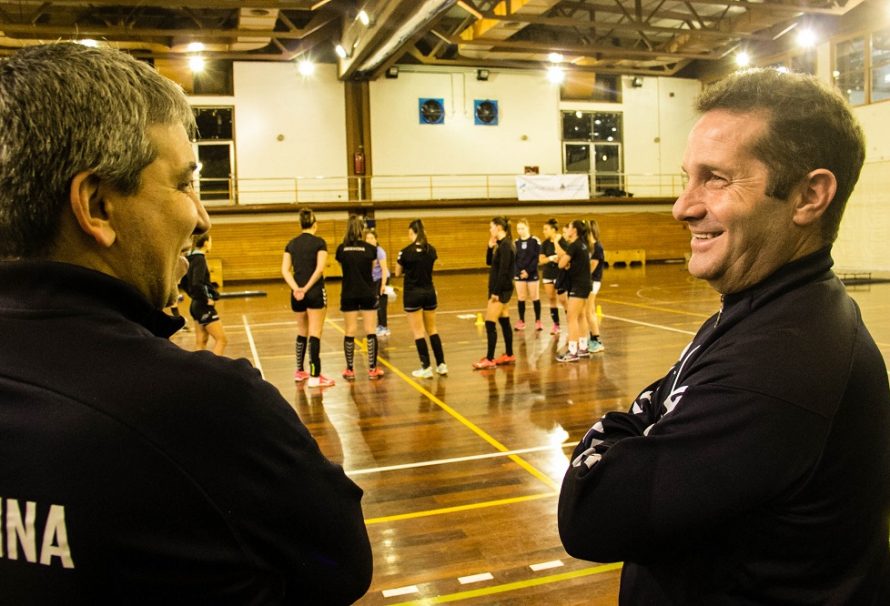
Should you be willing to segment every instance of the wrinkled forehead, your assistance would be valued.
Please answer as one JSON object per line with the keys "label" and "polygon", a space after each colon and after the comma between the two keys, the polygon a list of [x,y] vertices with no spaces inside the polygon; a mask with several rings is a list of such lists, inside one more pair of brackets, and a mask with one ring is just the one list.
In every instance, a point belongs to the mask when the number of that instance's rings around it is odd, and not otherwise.
{"label": "wrinkled forehead", "polygon": [[703,113],[689,133],[685,158],[687,162],[692,155],[698,160],[718,161],[718,159],[730,157],[737,160],[746,157],[754,157],[755,146],[765,137],[769,136],[769,114],[763,111],[741,112],[720,109],[716,109]]}

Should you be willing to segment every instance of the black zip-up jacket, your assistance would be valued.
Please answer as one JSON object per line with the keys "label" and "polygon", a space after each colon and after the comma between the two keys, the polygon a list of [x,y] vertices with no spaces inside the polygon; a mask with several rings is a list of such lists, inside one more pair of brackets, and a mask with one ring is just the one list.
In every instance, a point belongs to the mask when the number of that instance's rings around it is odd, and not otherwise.
{"label": "black zip-up jacket", "polygon": [[864,325],[857,307],[831,269],[830,248],[788,264],[754,287],[724,297],[722,311],[703,325],[667,376],[643,390],[627,413],[610,412],[592,427],[577,448],[563,482],[559,505],[559,531],[569,554],[598,562],[625,560],[619,600],[622,605],[769,604],[841,604],[857,606],[890,604],[890,551],[888,545],[890,510],[890,390],[885,362]]}
{"label": "black zip-up jacket", "polygon": [[247,361],[185,351],[167,339],[182,323],[152,308],[134,288],[110,276],[73,265],[47,262],[0,261],[0,525],[4,549],[0,555],[0,604],[31,604],[349,604],[365,593],[371,579],[371,553],[360,505],[362,492],[337,465],[327,461],[289,403]]}
{"label": "black zip-up jacket", "polygon": [[490,267],[488,286],[488,296],[495,294],[500,295],[513,290],[513,274],[515,259],[515,252],[509,238],[505,237],[497,241],[496,247],[487,247],[486,262]]}

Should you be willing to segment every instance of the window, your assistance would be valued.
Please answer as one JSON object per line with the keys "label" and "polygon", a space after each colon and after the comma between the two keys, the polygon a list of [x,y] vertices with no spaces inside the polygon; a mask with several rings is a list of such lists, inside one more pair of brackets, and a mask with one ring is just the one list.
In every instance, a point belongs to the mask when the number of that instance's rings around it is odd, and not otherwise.
{"label": "window", "polygon": [[201,198],[205,203],[229,203],[233,200],[232,181],[234,174],[233,107],[193,107],[198,130],[195,146],[199,169],[198,191]]}
{"label": "window", "polygon": [[865,77],[865,37],[858,37],[837,43],[835,49],[835,68],[833,74],[838,88],[852,105],[866,104]]}
{"label": "window", "polygon": [[590,101],[595,101],[613,103],[620,103],[622,91],[621,87],[622,81],[621,76],[613,75],[595,74],[590,72],[576,71],[568,71],[560,92],[561,100]]}
{"label": "window", "polygon": [[565,173],[584,173],[594,175],[593,186],[596,195],[608,195],[608,192],[623,189],[622,158],[623,130],[623,115],[619,112],[600,112],[564,111],[562,115],[563,127],[563,164]]}
{"label": "window", "polygon": [[890,28],[872,33],[871,56],[871,102],[879,101],[890,98]]}

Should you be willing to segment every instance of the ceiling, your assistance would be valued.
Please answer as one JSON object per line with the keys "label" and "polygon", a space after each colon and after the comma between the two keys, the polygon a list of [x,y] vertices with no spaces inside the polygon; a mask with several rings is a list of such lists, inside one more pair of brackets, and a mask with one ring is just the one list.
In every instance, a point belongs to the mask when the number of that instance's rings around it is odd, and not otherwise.
{"label": "ceiling", "polygon": [[[206,59],[289,61],[309,58],[324,62],[338,62],[341,79],[375,79],[394,63],[483,67],[492,69],[537,68],[549,65],[548,53],[559,52],[567,69],[607,74],[688,75],[743,48],[761,52],[785,44],[794,30],[810,24],[825,26],[866,0],[240,0],[131,0],[122,2],[18,1],[0,2],[0,56],[26,45],[62,39],[95,39],[142,57],[167,60],[187,57],[189,42],[202,41]],[[337,43],[342,45],[347,55],[339,59],[333,52]],[[370,17],[367,25],[357,19],[361,9]]]}

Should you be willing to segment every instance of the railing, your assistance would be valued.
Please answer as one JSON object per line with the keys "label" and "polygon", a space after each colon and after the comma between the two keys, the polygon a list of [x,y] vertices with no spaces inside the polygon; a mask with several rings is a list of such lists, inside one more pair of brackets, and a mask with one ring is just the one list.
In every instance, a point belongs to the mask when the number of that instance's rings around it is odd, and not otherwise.
{"label": "railing", "polygon": [[[323,177],[212,179],[201,179],[199,184],[202,200],[210,206],[269,204],[318,204],[356,200],[379,201],[464,199],[494,200],[517,198],[516,174],[456,174],[452,175],[379,175],[364,177]],[[638,197],[677,197],[682,190],[684,181],[681,174],[654,174],[601,173],[590,176],[592,197],[610,196],[623,191]]]}

